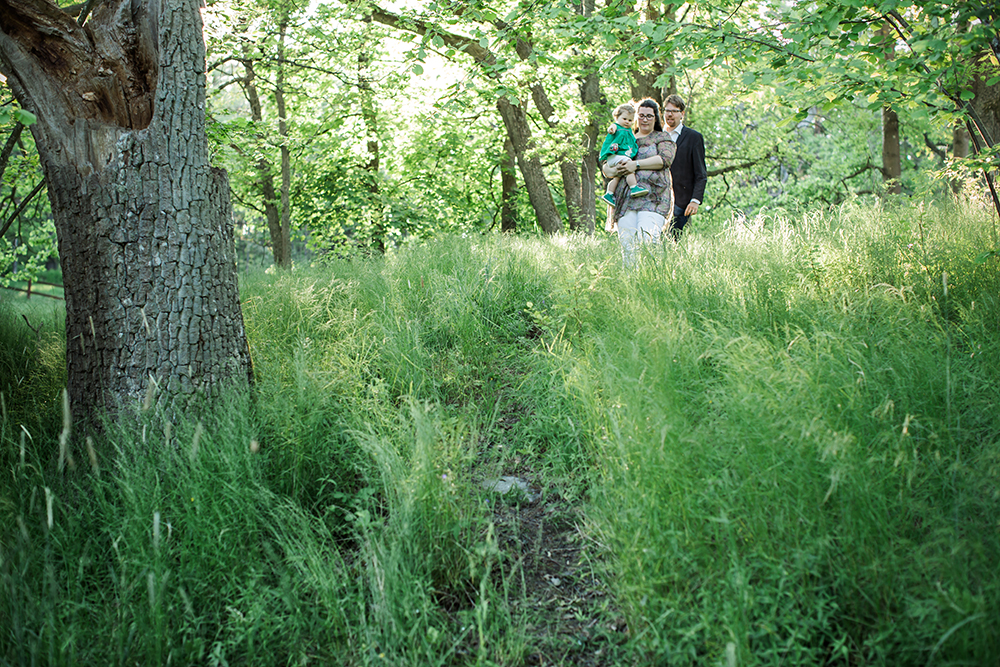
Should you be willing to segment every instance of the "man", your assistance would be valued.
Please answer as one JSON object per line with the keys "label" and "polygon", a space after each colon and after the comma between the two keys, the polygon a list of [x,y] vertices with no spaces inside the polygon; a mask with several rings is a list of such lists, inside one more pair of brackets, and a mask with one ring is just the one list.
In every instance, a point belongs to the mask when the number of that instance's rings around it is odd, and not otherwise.
{"label": "man", "polygon": [[667,97],[663,107],[664,129],[677,145],[676,154],[670,168],[673,182],[674,202],[674,214],[671,231],[674,238],[678,238],[689,218],[696,213],[703,198],[708,176],[706,167],[704,142],[701,133],[683,125],[685,106],[683,99],[675,94]]}

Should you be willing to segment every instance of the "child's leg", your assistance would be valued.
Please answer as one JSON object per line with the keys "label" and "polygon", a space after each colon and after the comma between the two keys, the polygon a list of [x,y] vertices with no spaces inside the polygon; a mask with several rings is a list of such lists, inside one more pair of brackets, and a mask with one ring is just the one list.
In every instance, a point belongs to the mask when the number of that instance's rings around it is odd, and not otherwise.
{"label": "child's leg", "polygon": [[637,185],[637,181],[635,173],[631,173],[626,176],[626,180],[627,184],[631,187],[635,187]]}
{"label": "child's leg", "polygon": [[[615,177],[609,181],[607,188],[607,192],[613,196],[616,189],[620,181],[620,177]],[[634,181],[634,175],[631,175],[631,177]]]}

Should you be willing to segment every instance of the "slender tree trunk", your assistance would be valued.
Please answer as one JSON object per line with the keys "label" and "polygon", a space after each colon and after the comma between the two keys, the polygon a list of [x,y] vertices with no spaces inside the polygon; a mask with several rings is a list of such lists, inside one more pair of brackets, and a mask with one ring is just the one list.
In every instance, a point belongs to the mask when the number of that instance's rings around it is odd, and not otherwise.
{"label": "slender tree trunk", "polygon": [[19,102],[39,118],[32,128],[49,188],[65,285],[68,388],[74,415],[90,417],[95,410],[128,408],[151,396],[177,408],[184,397],[215,394],[223,384],[248,385],[250,365],[238,293],[228,181],[224,172],[209,167],[205,123],[204,41],[198,0],[179,0],[164,4],[122,0],[107,0],[97,5],[83,30],[71,17],[46,0],[6,0],[0,7],[0,67]]}
{"label": "slender tree trunk", "polygon": [[290,269],[292,265],[291,252],[290,169],[290,157],[287,114],[285,99],[285,42],[288,23],[288,9],[284,7],[279,26],[279,38],[277,48],[278,61],[276,74],[275,95],[280,145],[280,164],[281,180],[280,193],[281,213],[280,236],[280,258],[277,263],[281,268]]}
{"label": "slender tree trunk", "polygon": [[581,100],[586,108],[590,110],[590,119],[583,136],[584,152],[581,165],[581,187],[582,209],[580,224],[581,230],[589,234],[594,233],[596,225],[596,196],[599,174],[598,167],[599,139],[602,129],[596,112],[600,107],[600,83],[598,71],[594,70],[585,74],[581,89]]}
{"label": "slender tree trunk", "polygon": [[[530,156],[532,136],[525,111],[502,96],[496,104],[517,157],[518,166],[539,224],[546,234],[552,234],[562,229],[562,222],[551,193],[540,161],[537,156]],[[496,57],[477,40],[441,30],[439,26],[431,26],[425,22],[406,19],[375,6],[372,10],[371,19],[388,26],[422,35],[432,30],[441,37],[445,45],[460,50],[474,59],[476,63],[487,68],[496,64]]]}
{"label": "slender tree trunk", "polygon": [[[897,112],[887,105],[882,111],[882,167],[883,181],[888,183],[886,190],[887,194],[902,194],[901,178],[902,174],[899,135],[899,122]],[[885,61],[894,60],[895,36],[890,25],[886,21],[879,30]]]}
{"label": "slender tree trunk", "polygon": [[530,201],[542,230],[547,234],[557,233],[562,227],[562,222],[556,207],[539,158],[530,154],[532,138],[526,115],[521,107],[510,103],[504,96],[497,100],[497,107],[503,120],[516,155],[525,186],[528,191]]}
{"label": "slender tree trunk", "polygon": [[504,143],[504,154],[500,165],[501,179],[501,232],[516,232],[517,221],[516,206],[517,191],[516,170],[516,156],[511,142],[508,137]]}
{"label": "slender tree trunk", "polygon": [[[605,119],[602,108],[599,69],[592,65],[584,74],[580,86],[581,101],[588,114],[589,119],[582,138],[584,152],[581,163],[581,204],[580,229],[588,234],[593,234],[596,227],[596,197],[598,177],[598,160],[601,131],[601,126]],[[587,17],[592,16],[595,8],[595,0],[584,0],[579,6],[580,14]]]}
{"label": "slender tree trunk", "polygon": [[[970,136],[964,124],[957,123],[953,126],[952,143],[952,156],[959,159],[968,157],[970,146]],[[964,185],[963,179],[959,178],[954,178],[950,182],[952,193],[956,195],[960,194]]]}
{"label": "slender tree trunk", "polygon": [[[564,198],[567,211],[567,220],[569,228],[573,230],[578,228],[582,208],[581,195],[581,186],[579,169],[573,161],[562,159],[559,164],[560,172],[562,178]],[[551,129],[557,129],[559,125],[555,110],[543,85],[537,82],[531,87],[532,99],[544,123]],[[529,61],[535,47],[529,39],[518,38],[515,44],[515,50],[522,61]],[[576,139],[568,134],[564,139],[567,144]]]}
{"label": "slender tree trunk", "polygon": [[883,132],[882,155],[882,166],[883,180],[888,184],[886,191],[890,194],[902,194],[901,171],[901,162],[899,136],[899,123],[897,113],[889,107],[884,107],[882,111],[882,128]]}
{"label": "slender tree trunk", "polygon": [[[278,206],[278,196],[275,188],[271,162],[265,156],[265,138],[262,132],[258,132],[257,138],[261,145],[259,158],[256,165],[257,174],[262,193],[265,216],[268,226],[274,264],[281,267],[284,250],[281,213]],[[245,75],[241,84],[250,107],[252,120],[260,127],[263,123],[262,107],[256,83],[256,76],[252,61],[249,58],[248,48],[245,47],[243,64]]]}

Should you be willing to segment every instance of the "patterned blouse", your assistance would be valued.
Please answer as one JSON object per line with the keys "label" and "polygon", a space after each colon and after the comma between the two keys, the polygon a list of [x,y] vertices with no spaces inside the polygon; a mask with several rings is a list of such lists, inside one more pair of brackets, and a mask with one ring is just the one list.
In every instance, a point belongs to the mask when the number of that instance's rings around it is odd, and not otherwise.
{"label": "patterned blouse", "polygon": [[628,195],[628,186],[624,177],[621,178],[615,193],[616,204],[614,216],[616,221],[627,211],[651,211],[659,214],[669,221],[673,216],[673,197],[670,167],[676,152],[676,145],[666,132],[654,131],[644,137],[635,136],[638,146],[637,161],[657,155],[662,158],[664,167],[658,170],[638,169],[636,175],[638,185],[644,186],[651,191],[648,195],[633,198]]}

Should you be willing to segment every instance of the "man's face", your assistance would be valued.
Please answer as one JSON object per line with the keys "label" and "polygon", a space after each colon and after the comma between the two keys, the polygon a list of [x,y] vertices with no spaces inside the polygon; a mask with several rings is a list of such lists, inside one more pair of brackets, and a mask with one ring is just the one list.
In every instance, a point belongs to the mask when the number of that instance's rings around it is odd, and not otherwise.
{"label": "man's face", "polygon": [[665,105],[663,110],[664,122],[668,130],[674,130],[683,121],[684,113],[674,105],[669,103]]}

